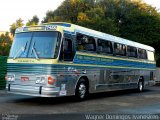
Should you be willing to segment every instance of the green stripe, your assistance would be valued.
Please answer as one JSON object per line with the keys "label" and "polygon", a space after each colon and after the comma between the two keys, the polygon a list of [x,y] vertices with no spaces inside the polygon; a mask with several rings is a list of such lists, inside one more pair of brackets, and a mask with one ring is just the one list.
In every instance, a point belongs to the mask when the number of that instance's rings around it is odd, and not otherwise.
{"label": "green stripe", "polygon": [[145,63],[156,64],[155,61],[141,60],[133,58],[124,58],[111,56],[103,55],[93,53],[89,53],[77,52],[76,55],[81,55],[85,56],[83,55],[88,56],[95,57],[106,58],[120,60],[129,61],[138,62]]}
{"label": "green stripe", "polygon": [[99,65],[85,64],[77,64],[65,62],[61,62],[63,63],[59,63],[55,65],[66,65],[70,66],[68,65],[75,66],[81,66],[85,67],[89,66],[90,67],[95,67],[108,68],[116,68],[119,69],[117,68],[123,69],[121,68],[125,69],[123,68],[130,69],[139,69],[143,70],[141,69],[146,70],[156,70],[156,67],[155,69],[145,68],[141,68],[131,67],[117,66],[111,66]]}

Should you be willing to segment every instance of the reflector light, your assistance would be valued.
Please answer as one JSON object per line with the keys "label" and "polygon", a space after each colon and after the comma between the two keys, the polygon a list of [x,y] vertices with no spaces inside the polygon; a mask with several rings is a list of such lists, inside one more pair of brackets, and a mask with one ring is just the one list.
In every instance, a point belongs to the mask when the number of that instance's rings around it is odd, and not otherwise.
{"label": "reflector light", "polygon": [[7,73],[5,76],[5,79],[7,82],[8,78]]}
{"label": "reflector light", "polygon": [[48,84],[53,85],[56,81],[52,76],[48,76]]}

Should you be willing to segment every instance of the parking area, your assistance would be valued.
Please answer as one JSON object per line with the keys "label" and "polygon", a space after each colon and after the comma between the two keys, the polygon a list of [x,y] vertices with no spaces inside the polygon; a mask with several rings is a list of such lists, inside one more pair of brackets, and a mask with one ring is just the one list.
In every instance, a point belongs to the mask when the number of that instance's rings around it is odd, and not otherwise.
{"label": "parking area", "polygon": [[44,114],[42,115],[48,114],[52,115],[59,114],[59,115],[64,114],[104,114],[154,114],[160,114],[160,86],[155,86],[144,90],[146,91],[139,93],[135,90],[129,90],[110,92],[105,93],[91,94],[89,98],[87,100],[80,102],[75,101],[73,96],[69,97],[53,98],[45,98],[37,97],[25,96],[21,95],[7,94],[6,91],[0,91],[0,112],[2,115],[9,114],[15,115],[19,114],[36,115],[36,118],[37,117],[41,119],[44,117],[38,117],[39,115]]}

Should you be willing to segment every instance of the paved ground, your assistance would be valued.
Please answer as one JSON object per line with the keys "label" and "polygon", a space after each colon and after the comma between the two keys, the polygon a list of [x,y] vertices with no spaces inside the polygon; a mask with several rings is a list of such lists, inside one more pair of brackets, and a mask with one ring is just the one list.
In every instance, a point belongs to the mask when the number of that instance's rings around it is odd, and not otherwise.
{"label": "paved ground", "polygon": [[[127,114],[131,115],[136,114],[147,114],[145,115],[154,114],[160,114],[160,86],[155,86],[145,90],[144,92],[140,93],[139,93],[134,90],[130,90],[111,92],[96,94],[92,94],[88,100],[81,102],[76,102],[73,97],[51,98],[46,98],[34,97],[18,95],[8,94],[7,95],[5,91],[0,91],[0,114],[2,114],[2,119],[5,120],[4,118],[9,117],[14,117],[14,118],[18,117],[20,120],[25,118],[30,119],[35,117],[36,119],[45,120],[51,118],[55,118],[52,120],[60,120],[64,117],[67,120],[77,119],[87,119],[98,120],[105,119],[109,120],[103,115],[110,114]],[[84,115],[88,115],[89,114],[102,114],[102,116],[97,116],[97,118],[95,119],[94,117],[96,116],[91,116],[92,118],[88,118]],[[160,119],[160,116],[153,116],[152,117],[153,120],[153,117],[157,120],[158,119]],[[44,114],[41,117],[40,114]],[[13,115],[14,116],[9,116],[9,115]],[[128,116],[129,120],[130,116]]]}

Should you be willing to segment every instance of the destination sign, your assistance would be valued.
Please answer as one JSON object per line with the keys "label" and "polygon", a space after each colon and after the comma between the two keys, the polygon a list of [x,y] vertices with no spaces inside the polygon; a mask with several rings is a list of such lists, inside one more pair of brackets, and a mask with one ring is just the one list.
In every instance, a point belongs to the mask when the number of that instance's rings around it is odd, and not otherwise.
{"label": "destination sign", "polygon": [[26,27],[18,28],[16,29],[16,33],[23,32],[36,31],[49,31],[53,30],[53,31],[57,30],[57,26],[53,25],[50,25],[46,26],[40,26]]}

